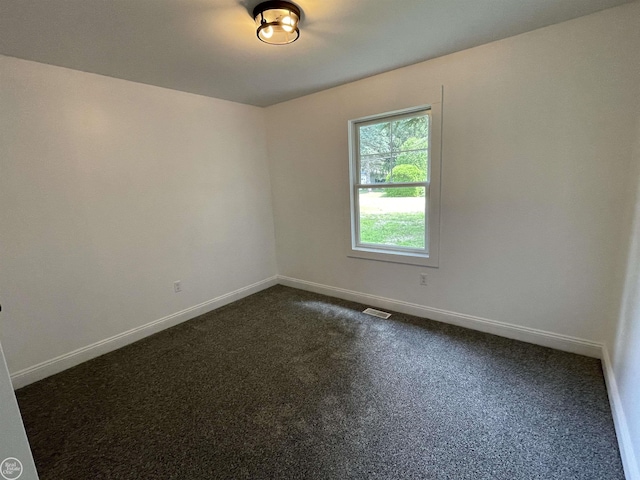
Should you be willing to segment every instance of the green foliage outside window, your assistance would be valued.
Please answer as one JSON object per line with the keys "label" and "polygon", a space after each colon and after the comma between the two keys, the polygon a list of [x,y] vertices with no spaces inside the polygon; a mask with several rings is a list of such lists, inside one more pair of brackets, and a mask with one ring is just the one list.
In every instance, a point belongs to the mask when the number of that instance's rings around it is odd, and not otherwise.
{"label": "green foliage outside window", "polygon": [[402,165],[407,164],[416,166],[423,173],[422,178],[416,181],[422,181],[426,180],[427,164],[427,138],[422,138],[411,137],[403,143],[402,148],[403,151],[397,156],[396,165]]}
{"label": "green foliage outside window", "polygon": [[[387,178],[387,182],[402,183],[419,182],[424,180],[424,171],[414,165],[408,164],[394,166],[391,173]],[[401,187],[397,188],[385,188],[385,197],[416,197],[425,191],[423,187]]]}

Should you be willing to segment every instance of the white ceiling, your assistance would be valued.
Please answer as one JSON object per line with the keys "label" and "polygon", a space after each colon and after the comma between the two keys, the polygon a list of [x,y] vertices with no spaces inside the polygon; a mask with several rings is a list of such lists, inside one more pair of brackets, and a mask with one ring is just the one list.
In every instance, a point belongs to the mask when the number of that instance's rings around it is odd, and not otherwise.
{"label": "white ceiling", "polygon": [[588,14],[625,3],[630,0],[296,0],[303,11],[300,40],[288,46],[270,46],[258,41],[250,13],[259,0],[0,0],[0,54],[26,59],[258,106],[266,106],[358,79]]}

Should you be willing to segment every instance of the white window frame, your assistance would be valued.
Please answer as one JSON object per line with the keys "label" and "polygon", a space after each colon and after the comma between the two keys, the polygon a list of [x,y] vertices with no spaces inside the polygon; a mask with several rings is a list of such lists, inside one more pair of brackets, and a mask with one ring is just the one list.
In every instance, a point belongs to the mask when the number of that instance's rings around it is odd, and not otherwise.
{"label": "white window frame", "polygon": [[[349,257],[429,267],[439,267],[440,200],[442,107],[442,88],[430,95],[429,103],[414,107],[360,118],[349,121],[350,184],[351,226],[351,249]],[[359,142],[358,127],[362,125],[380,123],[412,116],[425,111],[430,115],[428,150],[428,181],[405,184],[394,183],[388,185],[396,187],[407,186],[425,187],[425,249],[412,249],[403,247],[359,243],[359,188],[367,188],[370,184],[362,184],[360,176]],[[387,184],[375,184],[376,187],[383,187]]]}

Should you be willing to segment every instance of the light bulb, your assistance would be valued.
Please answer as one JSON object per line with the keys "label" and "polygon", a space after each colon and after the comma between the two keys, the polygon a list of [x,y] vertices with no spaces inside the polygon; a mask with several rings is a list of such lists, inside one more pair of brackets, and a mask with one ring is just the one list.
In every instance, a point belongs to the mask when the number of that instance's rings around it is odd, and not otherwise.
{"label": "light bulb", "polygon": [[293,31],[293,27],[294,23],[293,19],[289,16],[288,15],[281,19],[282,29],[289,33]]}
{"label": "light bulb", "polygon": [[274,32],[272,26],[268,26],[268,27],[262,30],[261,33],[263,37],[268,39],[272,37]]}

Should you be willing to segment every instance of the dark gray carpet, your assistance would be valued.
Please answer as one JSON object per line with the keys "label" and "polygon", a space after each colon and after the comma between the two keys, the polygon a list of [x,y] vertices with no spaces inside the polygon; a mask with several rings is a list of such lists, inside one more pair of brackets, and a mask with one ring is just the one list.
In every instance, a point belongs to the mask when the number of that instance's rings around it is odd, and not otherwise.
{"label": "dark gray carpet", "polygon": [[362,314],[362,305],[277,286],[17,391],[17,395],[41,480],[140,479],[581,479],[624,479],[599,361],[400,314],[384,320]]}

